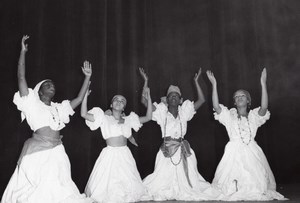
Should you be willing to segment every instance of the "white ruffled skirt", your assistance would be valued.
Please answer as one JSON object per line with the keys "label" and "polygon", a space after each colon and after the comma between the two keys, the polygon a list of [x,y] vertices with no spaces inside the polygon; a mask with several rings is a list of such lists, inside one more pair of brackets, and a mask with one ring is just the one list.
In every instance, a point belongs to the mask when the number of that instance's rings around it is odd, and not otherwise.
{"label": "white ruffled skirt", "polygon": [[69,159],[62,144],[61,144],[53,148],[24,156],[20,164],[16,168],[7,186],[2,198],[1,203],[85,203],[94,202],[90,199],[86,198],[84,194],[80,194],[79,190],[71,178],[71,171]]}
{"label": "white ruffled skirt", "polygon": [[144,187],[134,159],[131,152],[127,146],[117,147],[106,146],[101,152],[95,164],[85,189],[85,193],[90,197],[98,202],[104,203],[115,202],[135,202],[140,200],[145,193],[145,189]]}
{"label": "white ruffled skirt", "polygon": [[197,167],[197,161],[193,150],[191,148],[191,156],[187,157],[189,178],[193,187],[190,186],[187,180],[183,166],[182,161],[176,166],[180,159],[181,148],[179,148],[172,158],[173,164],[170,158],[166,158],[160,149],[156,157],[155,167],[154,172],[146,177],[143,182],[147,190],[147,195],[143,196],[143,200],[150,200],[159,201],[170,200],[193,201],[218,200],[222,198],[222,194],[217,190],[211,187],[210,183],[206,182],[204,178],[199,174]]}
{"label": "white ruffled skirt", "polygon": [[233,201],[243,200],[252,201],[261,201],[277,199],[280,200],[287,200],[280,193],[276,192],[276,182],[267,160],[262,150],[254,140],[248,146],[239,141],[231,141],[226,145],[224,154],[217,168],[212,185],[223,192],[227,197],[222,200]]}

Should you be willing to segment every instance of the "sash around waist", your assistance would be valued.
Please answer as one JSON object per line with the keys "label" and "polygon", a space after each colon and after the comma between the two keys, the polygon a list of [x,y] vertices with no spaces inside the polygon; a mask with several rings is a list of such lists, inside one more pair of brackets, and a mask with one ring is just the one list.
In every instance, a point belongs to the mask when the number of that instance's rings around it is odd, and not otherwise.
{"label": "sash around waist", "polygon": [[63,136],[56,132],[54,134],[50,133],[38,133],[34,132],[31,138],[27,139],[24,144],[22,150],[22,151],[18,160],[18,165],[20,165],[23,157],[26,155],[27,155],[41,151],[51,149],[61,144],[62,144],[62,140],[61,140]]}
{"label": "sash around waist", "polygon": [[[183,138],[176,139],[169,137],[164,137],[164,140],[160,148],[163,154],[166,158],[170,158],[170,160],[172,163],[172,164],[176,166],[180,164],[181,160],[182,162],[182,164],[185,174],[188,184],[192,187],[191,180],[190,182],[188,171],[188,163],[187,157],[191,156],[191,151],[190,146],[187,140],[181,139]],[[175,164],[172,159],[172,156],[176,153],[179,148],[181,148],[181,151],[180,158],[179,162]]]}
{"label": "sash around waist", "polygon": [[181,138],[176,139],[176,138],[169,137],[165,137],[162,144],[160,148],[163,153],[165,157],[172,157],[177,151],[180,146],[183,151],[181,152],[187,157],[189,157],[191,154],[190,150],[190,146],[187,140],[185,140]]}

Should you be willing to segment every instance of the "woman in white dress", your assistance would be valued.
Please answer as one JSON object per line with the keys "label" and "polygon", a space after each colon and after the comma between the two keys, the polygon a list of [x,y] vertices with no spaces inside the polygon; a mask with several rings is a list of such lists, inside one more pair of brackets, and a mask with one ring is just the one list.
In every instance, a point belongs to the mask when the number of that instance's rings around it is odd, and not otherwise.
{"label": "woman in white dress", "polygon": [[[183,101],[180,90],[177,86],[171,85],[167,92],[166,98],[163,98],[161,103],[157,104],[156,101],[153,105],[153,115],[152,120],[156,121],[160,126],[162,134],[163,142],[157,154],[155,164],[154,172],[146,177],[143,182],[147,189],[147,194],[144,198],[144,200],[151,200],[158,201],[171,200],[194,201],[220,199],[220,193],[212,188],[210,184],[198,173],[196,156],[194,152],[190,147],[188,141],[184,139],[187,131],[187,122],[191,120],[199,107],[205,102],[204,96],[199,84],[198,79],[201,74],[201,69],[199,69],[198,73],[195,74],[194,81],[198,96],[198,100],[195,102],[188,100]],[[144,70],[140,68],[140,72],[144,80],[144,87],[148,87],[148,78]],[[146,98],[142,96],[142,103],[147,107]]]}
{"label": "woman in white dress", "polygon": [[70,163],[61,140],[60,130],[65,127],[65,124],[69,123],[69,116],[74,114],[73,109],[79,105],[83,99],[92,73],[90,65],[86,61],[82,70],[86,78],[77,97],[71,101],[65,100],[61,103],[51,102],[56,90],[54,84],[51,80],[45,80],[37,84],[34,89],[28,88],[25,76],[25,55],[28,49],[25,42],[29,37],[23,35],[22,42],[22,47],[19,60],[18,69],[18,79],[19,91],[15,93],[13,101],[21,112],[22,120],[26,119],[30,127],[33,131],[33,136],[25,142],[15,170],[6,188],[2,197],[1,203],[76,203],[93,202],[83,194],[80,194],[78,189],[72,179],[71,174]]}
{"label": "woman in white dress", "polygon": [[[85,194],[98,202],[104,203],[113,202],[135,202],[140,200],[145,193],[145,189],[144,187],[134,159],[130,150],[127,146],[127,139],[132,138],[132,129],[138,131],[144,122],[151,120],[152,114],[152,107],[150,104],[145,116],[140,117],[132,111],[128,116],[124,116],[123,112],[127,102],[125,97],[121,95],[117,95],[112,98],[111,105],[111,115],[105,114],[101,108],[95,107],[88,111],[87,110],[87,99],[89,92],[87,92],[81,106],[81,115],[86,121],[86,123],[91,130],[101,129],[102,136],[105,140],[107,145],[101,152],[95,164],[85,189]],[[151,104],[150,90],[146,89],[147,98]]]}
{"label": "woman in white dress", "polygon": [[233,96],[235,108],[230,109],[219,103],[216,79],[211,71],[206,72],[209,79],[212,85],[212,99],[215,119],[225,126],[229,137],[229,141],[226,146],[224,154],[217,168],[213,182],[213,186],[221,190],[226,196],[223,200],[231,201],[244,200],[250,201],[255,200],[255,201],[270,200],[275,199],[282,200],[286,199],[276,191],[276,185],[274,177],[264,153],[255,140],[257,129],[262,125],[270,118],[270,114],[268,110],[268,98],[266,81],[267,79],[267,73],[265,67],[261,74],[260,80],[262,91],[261,106],[252,110],[247,111],[251,104],[251,98],[249,93],[244,90],[239,90],[235,92]]}

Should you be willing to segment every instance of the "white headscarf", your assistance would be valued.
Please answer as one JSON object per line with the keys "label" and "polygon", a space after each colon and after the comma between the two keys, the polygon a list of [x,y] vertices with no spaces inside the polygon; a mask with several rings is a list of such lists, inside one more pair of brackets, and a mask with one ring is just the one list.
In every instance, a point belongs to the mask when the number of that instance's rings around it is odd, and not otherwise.
{"label": "white headscarf", "polygon": [[34,94],[36,98],[40,100],[39,93],[38,93],[40,88],[43,83],[47,81],[52,81],[50,79],[47,79],[43,80],[37,84],[34,88]]}
{"label": "white headscarf", "polygon": [[166,97],[167,95],[168,97],[168,94],[172,92],[176,92],[177,93],[181,96],[181,92],[178,86],[170,85],[168,89]]}
{"label": "white headscarf", "polygon": [[[39,94],[39,92],[38,94],[40,88],[43,83],[47,81],[51,81],[50,79],[47,79],[43,80],[36,85],[33,90],[34,92],[34,96],[36,100],[42,103],[43,103],[40,99]],[[25,116],[23,112],[21,112],[21,123],[25,118]]]}
{"label": "white headscarf", "polygon": [[161,97],[161,102],[165,104],[167,106],[168,106],[167,102],[167,98],[168,94],[172,92],[176,92],[177,93],[181,96],[181,92],[178,86],[170,85],[167,91],[167,92],[166,96]]}

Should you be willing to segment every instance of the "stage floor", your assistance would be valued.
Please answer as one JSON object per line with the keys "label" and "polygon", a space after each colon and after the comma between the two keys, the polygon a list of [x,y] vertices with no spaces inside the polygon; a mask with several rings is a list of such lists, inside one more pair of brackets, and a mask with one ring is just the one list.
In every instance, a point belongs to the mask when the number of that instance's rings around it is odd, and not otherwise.
{"label": "stage floor", "polygon": [[[236,201],[233,203],[239,203],[237,202],[246,203],[260,203],[258,202],[267,203],[277,203],[281,202],[292,203],[300,203],[300,183],[298,184],[293,184],[281,185],[277,185],[277,191],[279,192],[287,198],[290,200],[284,201],[280,201],[276,200],[270,201]],[[187,203],[187,201],[155,201],[157,202],[151,201],[145,201],[140,203]],[[210,203],[215,203],[226,202],[224,201],[188,201],[188,203],[194,203],[198,202],[205,203],[205,202]]]}

